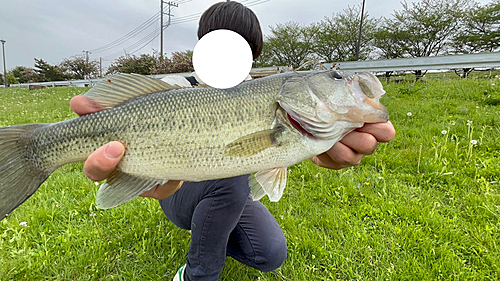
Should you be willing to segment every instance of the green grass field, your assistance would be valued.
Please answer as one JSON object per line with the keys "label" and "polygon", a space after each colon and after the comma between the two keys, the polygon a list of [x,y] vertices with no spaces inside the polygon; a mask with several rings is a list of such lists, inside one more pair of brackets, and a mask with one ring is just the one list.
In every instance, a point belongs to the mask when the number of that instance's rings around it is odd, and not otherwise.
{"label": "green grass field", "polygon": [[[288,259],[278,272],[289,280],[500,280],[500,81],[498,77],[484,78],[482,73],[466,80],[448,79],[432,79],[418,84],[404,83],[385,85],[387,92],[382,101],[388,108],[397,133],[393,142],[381,145],[374,155],[365,158],[360,166],[338,171],[320,169],[307,160],[290,168],[289,181],[284,196],[277,204],[262,199],[282,227],[288,241]],[[104,211],[97,209],[94,203],[97,186],[82,174],[82,163],[64,166],[55,172],[29,200],[0,223],[0,280],[171,280],[178,267],[185,263],[190,240],[189,233],[176,227],[167,220],[156,201],[148,198],[139,198],[116,208]],[[68,104],[70,97],[84,93],[84,88],[48,88],[35,91],[23,89],[0,89],[0,127],[26,123],[59,121],[75,117]],[[229,258],[220,280],[284,280],[276,274],[260,272],[242,265]]]}

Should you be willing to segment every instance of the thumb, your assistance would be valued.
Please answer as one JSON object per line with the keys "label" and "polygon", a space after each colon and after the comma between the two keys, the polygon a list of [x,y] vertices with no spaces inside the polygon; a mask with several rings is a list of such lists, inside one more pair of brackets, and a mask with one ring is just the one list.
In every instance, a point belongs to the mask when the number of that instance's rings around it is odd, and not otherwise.
{"label": "thumb", "polygon": [[89,156],[85,162],[83,170],[86,176],[90,179],[94,181],[100,181],[106,179],[116,167],[122,158],[125,151],[125,148],[123,144],[117,141],[113,141],[101,147],[95,151]]}
{"label": "thumb", "polygon": [[74,96],[70,101],[70,106],[72,110],[80,116],[85,115],[99,111],[104,110],[104,108],[102,108],[94,101],[90,98],[86,96]]}

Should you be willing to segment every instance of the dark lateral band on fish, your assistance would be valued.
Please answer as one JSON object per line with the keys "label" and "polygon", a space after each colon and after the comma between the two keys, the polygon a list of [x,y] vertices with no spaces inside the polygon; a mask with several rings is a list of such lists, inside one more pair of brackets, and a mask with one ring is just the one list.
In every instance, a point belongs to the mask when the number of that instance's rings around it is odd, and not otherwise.
{"label": "dark lateral band on fish", "polygon": [[105,184],[101,185],[96,197],[98,207],[105,209],[117,206],[169,180],[201,181],[253,173],[250,179],[253,197],[257,200],[267,194],[272,201],[279,201],[286,184],[287,167],[328,150],[346,134],[366,123],[387,122],[389,113],[379,100],[385,92],[377,78],[369,73],[345,76],[333,71],[313,71],[309,72],[291,72],[248,81],[229,89],[201,88],[180,88],[145,76],[130,74],[115,75],[97,85],[85,94],[101,107],[109,109],[53,124],[31,124],[0,128],[0,218],[3,218],[28,199],[57,168],[68,163],[83,161],[95,150],[109,141],[118,140],[126,145],[127,150],[116,170]]}

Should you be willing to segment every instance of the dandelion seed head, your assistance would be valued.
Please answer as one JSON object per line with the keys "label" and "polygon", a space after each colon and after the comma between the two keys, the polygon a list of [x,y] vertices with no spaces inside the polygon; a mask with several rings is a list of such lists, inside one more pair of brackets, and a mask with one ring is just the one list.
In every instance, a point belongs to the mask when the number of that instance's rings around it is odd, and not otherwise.
{"label": "dandelion seed head", "polygon": [[28,227],[27,223],[28,222],[24,221],[18,224],[21,226]]}
{"label": "dandelion seed head", "polygon": [[448,132],[445,130],[444,129],[441,133],[444,135],[446,135]]}
{"label": "dandelion seed head", "polygon": [[412,116],[412,112],[408,112],[407,115],[408,116]]}
{"label": "dandelion seed head", "polygon": [[96,187],[97,186],[100,184],[97,182],[94,183]]}
{"label": "dandelion seed head", "polygon": [[469,142],[473,145],[476,145],[477,144],[477,140],[472,140]]}

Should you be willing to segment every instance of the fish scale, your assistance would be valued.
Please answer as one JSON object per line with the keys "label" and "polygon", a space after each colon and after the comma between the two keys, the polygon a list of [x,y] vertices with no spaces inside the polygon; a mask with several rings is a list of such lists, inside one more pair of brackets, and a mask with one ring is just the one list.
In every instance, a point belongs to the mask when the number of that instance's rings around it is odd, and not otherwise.
{"label": "fish scale", "polygon": [[326,151],[345,134],[367,122],[384,122],[388,120],[387,110],[378,102],[384,92],[378,79],[369,73],[345,77],[331,71],[323,72],[287,73],[249,81],[229,89],[203,88],[180,89],[161,81],[138,75],[119,74],[98,84],[85,95],[104,108],[109,109],[54,124],[34,124],[0,128],[0,190],[0,214],[7,214],[28,198],[54,170],[65,164],[84,160],[95,150],[110,141],[120,141],[127,147],[124,156],[106,183],[98,191],[96,201],[100,208],[110,208],[127,201],[152,188],[169,180],[201,181],[254,173],[250,181],[255,200],[266,194],[274,201],[279,200],[286,184],[286,171],[289,166]]}

